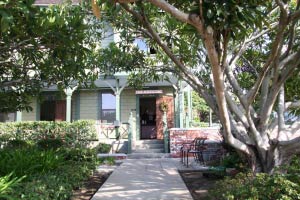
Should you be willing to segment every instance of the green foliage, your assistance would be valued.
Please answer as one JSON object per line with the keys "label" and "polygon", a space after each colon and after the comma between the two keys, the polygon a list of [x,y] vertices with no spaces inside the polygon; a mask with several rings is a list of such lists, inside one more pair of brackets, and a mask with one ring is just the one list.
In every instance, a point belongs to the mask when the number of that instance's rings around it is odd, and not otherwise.
{"label": "green foliage", "polygon": [[62,149],[61,151],[64,156],[65,160],[70,161],[82,162],[82,161],[86,162],[90,162],[93,163],[97,162],[97,159],[96,152],[94,149],[82,148],[69,148],[65,149]]}
{"label": "green foliage", "polygon": [[210,193],[213,197],[219,200],[233,200],[237,199],[253,200],[276,199],[295,199],[293,200],[300,199],[300,187],[298,183],[293,182],[289,180],[283,175],[279,174],[271,175],[261,173],[256,175],[255,177],[251,174],[246,174],[240,173],[234,178],[230,178],[228,177],[223,180],[218,182]]}
{"label": "green foliage", "polygon": [[104,158],[100,158],[99,161],[101,164],[112,165],[116,164],[115,163],[115,158],[113,157],[106,157]]}
{"label": "green foliage", "polygon": [[5,176],[1,177],[0,178],[0,199],[11,199],[7,193],[12,192],[13,192],[14,187],[16,187],[23,179],[23,177],[19,178],[15,178],[17,177],[12,178],[12,173],[9,174]]}
{"label": "green foliage", "polygon": [[109,153],[111,148],[111,145],[110,144],[100,143],[95,147],[95,148],[98,153]]}
{"label": "green foliage", "polygon": [[192,103],[193,109],[196,113],[196,117],[195,115],[196,120],[196,122],[198,118],[198,121],[203,122],[208,122],[209,112],[209,107],[203,98],[202,98],[194,91],[192,91],[192,97],[193,101]]}
{"label": "green foliage", "polygon": [[77,145],[84,146],[91,140],[93,140],[97,138],[96,134],[95,123],[94,121],[83,120],[79,120],[72,123],[64,122],[41,121],[31,122],[20,122],[0,123],[0,142],[5,143],[10,140],[30,140],[28,141],[50,140],[47,142],[51,142],[50,138],[51,139],[63,140],[66,145],[73,146]]}
{"label": "green foliage", "polygon": [[80,186],[83,182],[91,173],[99,163],[96,156],[96,151],[92,149],[78,148],[62,148],[55,151],[51,149],[46,150],[42,150],[34,146],[30,148],[16,149],[11,149],[7,148],[0,151],[0,177],[7,172],[11,172],[10,174],[4,177],[0,178],[0,198],[9,199],[16,199],[37,200],[41,199],[48,200],[55,200],[70,199],[73,189]]}
{"label": "green foliage", "polygon": [[47,86],[60,83],[60,86],[68,86],[73,80],[77,80],[79,84],[85,84],[97,78],[97,74],[85,72],[88,68],[91,72],[95,66],[94,52],[96,45],[95,41],[100,41],[101,35],[99,24],[95,19],[91,27],[90,19],[83,14],[85,11],[81,6],[71,6],[70,3],[60,5],[45,7],[40,7],[33,5],[34,0],[18,0],[14,1],[10,0],[6,0],[0,2],[0,42],[1,46],[0,63],[0,112],[9,112],[19,110],[30,110],[30,104],[32,96],[38,95],[41,89]]}
{"label": "green foliage", "polygon": [[10,140],[5,144],[5,148],[13,149],[16,148],[27,148],[31,146],[32,145],[28,142],[23,140],[15,139],[14,140]]}
{"label": "green foliage", "polygon": [[[223,180],[218,182],[215,186],[210,192],[212,199],[229,200],[241,199],[250,200],[280,199],[287,200],[291,199],[295,200],[300,199],[300,184],[299,186],[300,178],[299,174],[300,170],[300,161],[299,157],[295,156],[292,160],[290,164],[282,167],[272,175],[261,173],[255,175],[244,173],[240,173],[233,178],[231,177],[227,177]],[[284,171],[287,173],[282,173]]]}
{"label": "green foliage", "polygon": [[[300,72],[299,67],[298,67],[291,77],[288,79],[285,85],[285,91],[286,101],[294,102],[295,101],[299,100],[300,98],[299,93],[300,95],[299,83],[300,85],[300,75],[299,77]],[[297,107],[291,109],[291,113],[290,114],[299,116],[300,114],[300,109]]]}
{"label": "green foliage", "polygon": [[222,161],[221,165],[227,168],[231,168],[242,169],[244,166],[243,162],[241,158],[238,154],[239,153],[233,152],[231,152],[223,158]]}
{"label": "green foliage", "polygon": [[53,150],[44,151],[40,151],[35,148],[26,148],[22,149],[5,149],[0,151],[0,175],[5,175],[13,172],[14,176],[19,177],[27,176],[27,178],[32,175],[37,174],[42,174],[47,172],[56,168],[64,162],[63,156],[58,154]]}
{"label": "green foliage", "polygon": [[54,149],[54,150],[59,148],[63,146],[64,144],[62,140],[63,139],[55,138],[50,138],[48,139],[44,139],[37,141],[36,145],[41,149],[45,149],[43,150],[50,149]]}

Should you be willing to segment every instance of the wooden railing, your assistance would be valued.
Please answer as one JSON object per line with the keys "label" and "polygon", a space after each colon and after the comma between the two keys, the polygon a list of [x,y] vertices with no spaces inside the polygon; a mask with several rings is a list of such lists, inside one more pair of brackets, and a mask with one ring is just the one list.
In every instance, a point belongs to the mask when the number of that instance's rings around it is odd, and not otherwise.
{"label": "wooden railing", "polygon": [[129,129],[129,123],[122,123],[121,122],[120,127],[116,127],[112,124],[101,123],[101,121],[96,121],[95,128],[96,126],[97,134],[99,139],[128,139]]}

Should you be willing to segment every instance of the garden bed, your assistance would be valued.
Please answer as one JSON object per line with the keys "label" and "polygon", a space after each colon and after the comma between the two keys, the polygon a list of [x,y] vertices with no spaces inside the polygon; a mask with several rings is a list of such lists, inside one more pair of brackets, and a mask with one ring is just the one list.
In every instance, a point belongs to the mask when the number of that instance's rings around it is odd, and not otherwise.
{"label": "garden bed", "polygon": [[104,183],[110,175],[113,172],[101,172],[95,171],[93,175],[89,177],[89,179],[84,182],[83,186],[74,190],[72,195],[71,200],[88,200],[92,198],[92,197]]}
{"label": "garden bed", "polygon": [[212,189],[217,181],[220,180],[218,177],[211,176],[207,177],[203,176],[203,172],[197,171],[180,171],[180,174],[182,178],[190,192],[194,200],[200,200],[207,199],[209,195],[209,189]]}

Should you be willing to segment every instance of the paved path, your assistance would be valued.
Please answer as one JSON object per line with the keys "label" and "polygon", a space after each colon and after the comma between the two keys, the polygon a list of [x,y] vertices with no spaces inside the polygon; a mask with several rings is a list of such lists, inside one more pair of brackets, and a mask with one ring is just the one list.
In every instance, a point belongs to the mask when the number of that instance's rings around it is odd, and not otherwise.
{"label": "paved path", "polygon": [[117,167],[104,184],[97,192],[91,200],[123,200],[125,199],[136,200],[193,200],[187,188],[181,178],[177,170],[178,166],[178,160],[170,159],[164,158],[166,159],[128,159],[123,162],[121,166]]}

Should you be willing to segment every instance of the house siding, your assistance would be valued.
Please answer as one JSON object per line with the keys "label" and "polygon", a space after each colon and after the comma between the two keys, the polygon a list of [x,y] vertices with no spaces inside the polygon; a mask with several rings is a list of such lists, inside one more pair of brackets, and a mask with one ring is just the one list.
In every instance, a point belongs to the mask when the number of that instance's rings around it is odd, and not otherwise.
{"label": "house siding", "polygon": [[124,90],[121,94],[121,121],[124,122],[128,122],[129,118],[130,112],[135,110],[136,108],[136,101],[135,90],[129,89],[128,90]]}
{"label": "house siding", "polygon": [[36,121],[37,119],[37,102],[36,98],[33,98],[31,103],[30,106],[31,106],[33,110],[29,112],[24,111],[26,110],[22,111],[22,121]]}
{"label": "house siding", "polygon": [[97,120],[98,116],[98,112],[99,108],[98,103],[98,91],[80,91],[80,119],[88,119]]}

